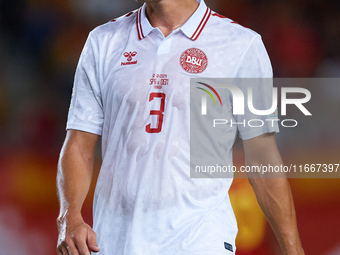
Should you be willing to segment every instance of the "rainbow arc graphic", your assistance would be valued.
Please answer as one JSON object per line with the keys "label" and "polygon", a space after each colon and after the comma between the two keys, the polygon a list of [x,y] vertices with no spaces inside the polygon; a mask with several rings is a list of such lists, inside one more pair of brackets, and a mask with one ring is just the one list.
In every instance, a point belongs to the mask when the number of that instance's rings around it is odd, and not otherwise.
{"label": "rainbow arc graphic", "polygon": [[[206,87],[212,91],[217,97],[221,105],[222,107],[223,105],[221,99],[219,95],[215,89],[211,86],[205,83],[201,82],[197,82],[197,83]],[[204,95],[202,95],[202,108],[201,113],[202,115],[206,115],[207,113],[207,105],[206,96]],[[202,90],[208,94],[213,100],[216,106],[217,106],[217,102],[213,94],[208,90],[206,88],[196,87],[198,89]]]}
{"label": "rainbow arc graphic", "polygon": [[[217,97],[222,107],[222,105],[223,105],[220,97],[216,90],[211,86],[205,83],[201,82],[197,82],[197,83],[205,86],[211,90]],[[217,103],[212,93],[206,89],[199,87],[195,87],[206,92],[213,100],[215,104],[216,106],[217,104]]]}

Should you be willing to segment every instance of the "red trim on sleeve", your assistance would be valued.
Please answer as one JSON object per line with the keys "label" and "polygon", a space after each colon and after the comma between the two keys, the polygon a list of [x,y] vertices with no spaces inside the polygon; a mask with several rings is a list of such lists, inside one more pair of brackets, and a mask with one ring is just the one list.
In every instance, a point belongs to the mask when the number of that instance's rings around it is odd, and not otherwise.
{"label": "red trim on sleeve", "polygon": [[246,28],[248,27],[243,26],[238,23],[234,21],[233,21],[230,23],[239,25],[245,28]]}
{"label": "red trim on sleeve", "polygon": [[226,18],[226,17],[222,15],[217,13],[214,13],[211,15],[216,16],[220,18]]}

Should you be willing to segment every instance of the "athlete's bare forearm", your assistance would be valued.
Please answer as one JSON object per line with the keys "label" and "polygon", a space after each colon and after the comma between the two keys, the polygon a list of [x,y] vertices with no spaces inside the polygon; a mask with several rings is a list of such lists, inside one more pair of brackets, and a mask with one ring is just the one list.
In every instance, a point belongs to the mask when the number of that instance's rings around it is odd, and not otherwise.
{"label": "athlete's bare forearm", "polygon": [[[258,174],[249,175],[249,180],[253,188],[260,206],[278,239],[283,252],[286,255],[300,255],[304,254],[299,237],[296,220],[295,210],[291,191],[289,183],[283,174],[278,173],[274,176],[265,176]],[[267,134],[244,142],[244,147],[247,165],[267,165],[278,166],[283,165],[281,157],[277,149],[274,136],[273,134]]]}
{"label": "athlete's bare forearm", "polygon": [[69,130],[66,137],[65,142],[61,151],[58,167],[57,180],[57,189],[60,206],[60,216],[62,217],[67,211],[80,212],[81,208],[89,189],[91,182],[93,171],[94,153],[97,141],[98,141],[98,136],[92,134],[74,130]]}
{"label": "athlete's bare forearm", "polygon": [[279,242],[283,252],[283,254],[292,255],[300,255],[304,254],[301,245],[297,228],[295,210],[292,196],[288,180],[283,178],[277,179],[267,178],[261,179],[258,178],[249,180],[252,185],[260,206],[272,228]]}
{"label": "athlete's bare forearm", "polygon": [[58,242],[56,251],[58,255],[64,255],[79,254],[90,255],[90,251],[98,252],[99,248],[96,242],[96,234],[89,225],[84,222],[81,213],[81,208],[88,192],[91,182],[93,172],[94,154],[96,144],[99,136],[88,133],[74,130],[70,130],[67,134],[60,156],[58,165],[57,182],[57,188],[60,205],[60,213],[57,221],[59,233]]}

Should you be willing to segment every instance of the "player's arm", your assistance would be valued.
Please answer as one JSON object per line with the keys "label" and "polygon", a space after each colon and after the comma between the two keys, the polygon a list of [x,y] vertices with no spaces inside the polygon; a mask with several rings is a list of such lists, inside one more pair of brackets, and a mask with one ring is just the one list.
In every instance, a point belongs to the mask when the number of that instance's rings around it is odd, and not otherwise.
{"label": "player's arm", "polygon": [[[248,174],[248,179],[254,190],[256,197],[261,208],[276,235],[284,255],[299,255],[304,254],[299,237],[297,228],[295,210],[291,191],[289,183],[286,178],[264,178],[259,174],[256,176]],[[278,166],[283,165],[281,157],[276,145],[274,133],[268,133],[255,138],[243,141],[246,165],[267,165]]]}
{"label": "player's arm", "polygon": [[84,222],[81,213],[81,209],[90,187],[93,172],[94,154],[99,135],[75,130],[68,130],[64,144],[61,151],[58,165],[57,180],[57,189],[60,206],[60,212],[57,221],[59,232],[57,251],[57,255],[90,255],[90,251],[98,252],[99,250],[96,241],[96,235],[92,228]]}

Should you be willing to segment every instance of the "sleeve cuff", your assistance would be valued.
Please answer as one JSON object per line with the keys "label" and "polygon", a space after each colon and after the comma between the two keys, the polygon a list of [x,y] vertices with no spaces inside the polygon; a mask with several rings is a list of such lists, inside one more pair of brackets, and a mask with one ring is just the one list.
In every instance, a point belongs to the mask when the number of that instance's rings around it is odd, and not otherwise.
{"label": "sleeve cuff", "polygon": [[102,129],[97,127],[92,127],[86,126],[86,127],[81,125],[69,124],[67,124],[66,129],[67,130],[71,130],[69,129],[82,131],[94,134],[99,135],[101,136],[102,134]]}

